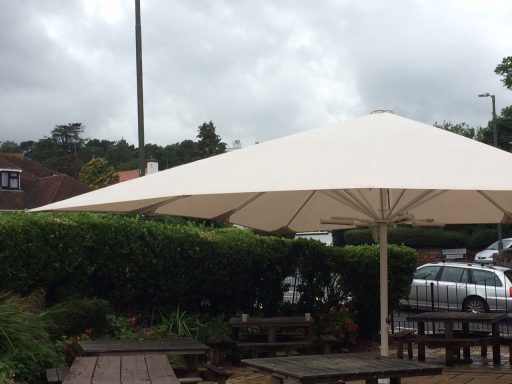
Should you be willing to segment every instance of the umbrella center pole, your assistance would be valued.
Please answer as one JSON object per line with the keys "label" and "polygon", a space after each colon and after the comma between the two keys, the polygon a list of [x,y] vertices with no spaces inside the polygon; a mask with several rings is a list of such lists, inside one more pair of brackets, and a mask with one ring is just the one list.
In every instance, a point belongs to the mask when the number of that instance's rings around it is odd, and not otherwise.
{"label": "umbrella center pole", "polygon": [[388,335],[389,331],[388,316],[388,251],[387,247],[388,243],[387,237],[388,235],[386,222],[378,222],[378,230],[380,249],[380,322],[381,344],[381,356],[389,356],[389,350]]}

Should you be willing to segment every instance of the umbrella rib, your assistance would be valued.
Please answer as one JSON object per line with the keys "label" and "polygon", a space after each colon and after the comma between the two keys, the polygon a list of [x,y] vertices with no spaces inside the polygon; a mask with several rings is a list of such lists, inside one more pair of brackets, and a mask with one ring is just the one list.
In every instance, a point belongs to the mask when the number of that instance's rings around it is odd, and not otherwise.
{"label": "umbrella rib", "polygon": [[175,196],[154,204],[130,211],[128,212],[133,214],[150,213],[156,213],[155,211],[162,206],[190,196],[191,195],[184,195],[180,196]]}
{"label": "umbrella rib", "polygon": [[395,209],[405,193],[406,192],[405,189],[402,189],[399,195],[396,199],[392,206],[391,206],[389,210],[390,216],[394,216],[394,214],[392,214],[395,210]]}
{"label": "umbrella rib", "polygon": [[434,190],[426,190],[418,196],[413,199],[403,207],[402,206],[401,210],[389,216],[390,221],[391,220],[402,214],[408,210],[416,207],[419,205],[423,204],[428,201],[429,201],[446,192],[446,190],[442,190],[438,191]]}
{"label": "umbrella rib", "polygon": [[249,204],[264,194],[266,192],[259,192],[249,198],[240,204],[236,207],[222,213],[210,219],[213,220],[224,220],[228,221],[229,217]]}
{"label": "umbrella rib", "polygon": [[506,209],[494,199],[488,195],[488,194],[483,191],[478,190],[477,192],[490,202],[492,204],[506,215],[510,217],[512,217],[512,213]]}
{"label": "umbrella rib", "polygon": [[376,217],[378,216],[377,212],[374,211],[371,205],[364,195],[363,194],[360,189],[357,189],[357,192],[365,204],[366,208],[368,211],[373,213],[374,217]]}
{"label": "umbrella rib", "polygon": [[286,225],[281,228],[282,229],[289,228],[291,223],[294,221],[297,216],[302,210],[305,206],[311,199],[317,191],[311,191],[303,202],[297,210],[296,208],[296,210],[288,221]]}
{"label": "umbrella rib", "polygon": [[[330,190],[323,192],[329,195],[328,192],[332,193],[335,196],[331,196],[331,197],[341,202],[362,213],[376,220],[378,219],[377,215],[362,204],[358,200],[353,198],[350,194],[348,194],[346,190],[338,191],[340,190]],[[348,195],[348,197],[343,195],[341,192],[343,192]]]}

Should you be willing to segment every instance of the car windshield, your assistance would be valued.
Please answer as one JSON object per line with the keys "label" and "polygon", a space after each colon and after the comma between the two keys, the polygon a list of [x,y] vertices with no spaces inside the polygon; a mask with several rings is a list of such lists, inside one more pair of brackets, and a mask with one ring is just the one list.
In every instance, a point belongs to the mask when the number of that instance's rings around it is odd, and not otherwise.
{"label": "car windshield", "polygon": [[507,270],[505,271],[504,272],[504,273],[507,278],[511,283],[512,281],[512,270]]}
{"label": "car windshield", "polygon": [[[504,239],[503,241],[502,239],[503,247],[504,248],[509,248],[512,244],[512,240],[508,239]],[[486,248],[488,250],[498,250],[498,241],[496,241]]]}

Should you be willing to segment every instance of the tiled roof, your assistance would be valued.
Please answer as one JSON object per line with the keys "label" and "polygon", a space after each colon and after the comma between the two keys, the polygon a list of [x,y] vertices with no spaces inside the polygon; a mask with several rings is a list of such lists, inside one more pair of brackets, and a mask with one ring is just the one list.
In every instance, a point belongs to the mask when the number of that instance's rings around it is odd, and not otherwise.
{"label": "tiled roof", "polygon": [[90,191],[88,186],[69,176],[55,172],[28,158],[18,154],[12,154],[0,153],[0,168],[21,170],[21,190],[0,190],[0,210],[20,210],[28,208],[33,208],[61,200]]}
{"label": "tiled roof", "polygon": [[133,170],[120,171],[118,172],[117,173],[119,177],[119,182],[127,181],[133,179],[138,178],[139,176],[139,169],[135,169]]}

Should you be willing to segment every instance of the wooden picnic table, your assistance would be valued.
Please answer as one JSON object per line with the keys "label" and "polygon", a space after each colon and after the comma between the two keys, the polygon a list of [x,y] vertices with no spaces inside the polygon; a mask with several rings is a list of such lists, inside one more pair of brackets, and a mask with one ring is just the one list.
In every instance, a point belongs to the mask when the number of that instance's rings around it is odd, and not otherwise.
{"label": "wooden picnic table", "polygon": [[[454,351],[459,352],[461,346],[463,349],[463,356],[465,360],[470,360],[470,345],[480,345],[482,356],[486,356],[487,352],[487,345],[491,343],[493,350],[493,364],[501,364],[500,347],[499,322],[506,318],[506,313],[479,313],[457,312],[452,312],[427,312],[409,315],[406,321],[416,321],[418,324],[418,335],[415,339],[418,345],[418,358],[421,362],[425,360],[425,345],[437,345],[445,348],[446,354],[445,360],[447,365],[453,365],[454,360],[453,355]],[[425,334],[425,323],[443,322],[444,326],[444,333],[429,335]],[[485,332],[481,332],[474,337],[470,335],[470,323],[476,323],[490,327],[490,335],[485,335]],[[454,332],[454,323],[461,323],[462,333]]]}
{"label": "wooden picnic table", "polygon": [[280,357],[242,360],[242,363],[271,374],[271,384],[282,384],[284,379],[291,378],[303,384],[330,383],[341,381],[365,380],[367,384],[376,384],[380,378],[390,378],[390,384],[400,384],[402,377],[438,375],[442,373],[442,367],[419,362],[379,356],[374,354],[364,353],[348,353],[344,354],[336,354]]}
{"label": "wooden picnic table", "polygon": [[101,356],[77,357],[70,368],[68,373],[62,384],[119,384],[123,383],[138,384],[178,384],[178,380],[168,360],[166,355],[131,355],[127,356]]}
{"label": "wooden picnic table", "polygon": [[164,354],[183,355],[185,359],[187,371],[188,374],[193,374],[197,372],[198,362],[198,356],[205,355],[209,352],[210,348],[206,345],[199,342],[193,338],[189,337],[174,337],[176,338],[158,339],[118,340],[99,340],[81,341],[78,343],[86,356],[125,355],[136,354],[134,355]]}
{"label": "wooden picnic table", "polygon": [[[306,348],[312,348],[314,344],[313,331],[314,319],[305,319],[305,316],[284,316],[282,317],[250,317],[245,321],[240,318],[231,318],[228,323],[231,330],[231,340],[234,342],[235,348],[233,352],[234,363],[236,364],[239,359],[239,349],[243,348],[251,350],[255,355],[260,351],[270,353],[272,356],[278,350],[287,351],[293,349]],[[257,328],[260,330],[262,339],[258,340],[253,340],[249,338],[255,333],[249,333],[243,334],[242,330],[254,329]]]}

